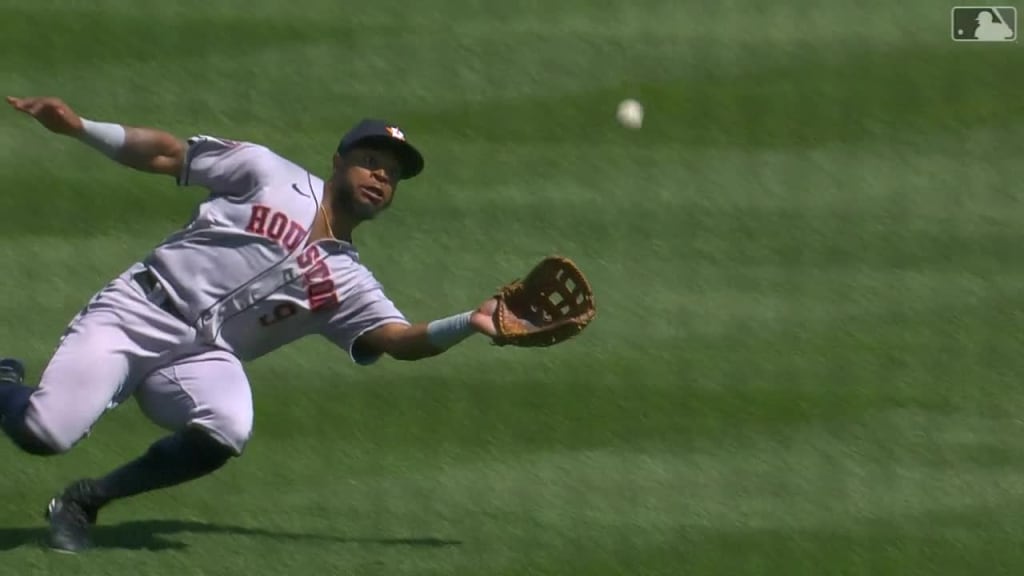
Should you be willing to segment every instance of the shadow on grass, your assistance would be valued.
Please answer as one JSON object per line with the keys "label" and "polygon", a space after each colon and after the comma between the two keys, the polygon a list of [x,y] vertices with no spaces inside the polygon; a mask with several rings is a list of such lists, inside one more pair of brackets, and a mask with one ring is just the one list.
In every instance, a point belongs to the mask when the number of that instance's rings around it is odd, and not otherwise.
{"label": "shadow on grass", "polygon": [[[164,520],[149,520],[128,522],[114,525],[93,527],[92,536],[96,548],[105,549],[148,550],[170,550],[188,548],[187,544],[166,537],[178,534],[221,534],[239,536],[267,537],[279,540],[385,546],[401,546],[435,548],[458,546],[462,541],[427,537],[349,537],[338,535],[296,533],[190,521]],[[46,545],[47,528],[42,527],[27,528],[0,528],[0,552],[28,545]]]}

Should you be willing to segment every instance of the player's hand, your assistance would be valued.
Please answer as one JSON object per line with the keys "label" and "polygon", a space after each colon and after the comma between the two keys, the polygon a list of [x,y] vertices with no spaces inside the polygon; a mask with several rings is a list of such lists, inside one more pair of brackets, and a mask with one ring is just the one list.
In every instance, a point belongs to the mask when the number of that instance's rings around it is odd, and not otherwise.
{"label": "player's hand", "polygon": [[7,96],[6,101],[14,108],[31,116],[50,131],[58,134],[75,136],[83,130],[82,120],[68,105],[58,98],[48,97],[16,98]]}
{"label": "player's hand", "polygon": [[494,321],[494,315],[497,305],[497,299],[491,298],[479,306],[471,315],[470,324],[480,333],[490,337],[497,335],[497,330]]}

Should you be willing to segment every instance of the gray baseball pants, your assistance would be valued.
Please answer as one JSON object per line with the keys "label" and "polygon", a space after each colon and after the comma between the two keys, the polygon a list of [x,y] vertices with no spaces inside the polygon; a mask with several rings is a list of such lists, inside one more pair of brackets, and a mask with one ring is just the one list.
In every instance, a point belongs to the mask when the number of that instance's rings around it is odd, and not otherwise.
{"label": "gray baseball pants", "polygon": [[102,289],[71,322],[46,368],[25,412],[24,423],[28,431],[55,453],[66,452],[85,437],[104,412],[115,407],[130,397],[134,397],[145,415],[159,426],[174,431],[190,428],[201,429],[237,454],[241,453],[251,434],[253,423],[253,407],[250,386],[240,361],[231,353],[199,343],[192,328],[161,305],[165,296],[160,290],[149,293],[136,279],[145,268],[136,263]]}

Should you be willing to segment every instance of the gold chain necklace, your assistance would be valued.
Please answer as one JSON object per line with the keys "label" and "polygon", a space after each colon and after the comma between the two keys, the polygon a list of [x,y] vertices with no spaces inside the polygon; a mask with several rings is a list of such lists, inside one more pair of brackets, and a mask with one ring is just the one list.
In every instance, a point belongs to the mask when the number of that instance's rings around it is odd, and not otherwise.
{"label": "gold chain necklace", "polygon": [[332,229],[329,218],[324,207],[323,203],[319,204],[320,211],[324,219],[325,224],[330,235],[332,239],[336,238]]}

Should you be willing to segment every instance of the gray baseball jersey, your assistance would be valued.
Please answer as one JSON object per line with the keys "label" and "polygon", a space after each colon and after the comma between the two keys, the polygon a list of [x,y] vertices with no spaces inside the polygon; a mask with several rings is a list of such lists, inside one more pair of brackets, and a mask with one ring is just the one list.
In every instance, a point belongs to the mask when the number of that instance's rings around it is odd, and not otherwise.
{"label": "gray baseball jersey", "polygon": [[[251,391],[241,361],[253,359],[307,335],[320,334],[348,352],[358,364],[375,362],[377,355],[358,356],[352,345],[362,333],[388,323],[408,323],[348,243],[329,238],[309,243],[310,230],[320,213],[324,181],[262,146],[204,136],[191,138],[179,185],[206,187],[211,194],[199,204],[191,222],[102,289],[70,324],[44,372],[24,418],[28,427],[54,449],[64,452],[84,437],[102,413],[134,395],[146,415],[165,428],[200,427],[240,454],[248,440],[253,422]],[[159,289],[147,290],[137,279],[146,269],[159,280]],[[179,314],[173,314],[160,304],[168,298]]]}
{"label": "gray baseball jersey", "polygon": [[[350,243],[328,238],[306,246],[310,231],[320,212],[324,181],[262,146],[204,136],[192,137],[179,184],[186,186],[200,185],[210,189],[210,197],[199,206],[192,223],[157,247],[146,261],[188,323],[194,324],[202,340],[230,351],[248,361],[308,334],[322,334],[351,354],[353,341],[366,331],[387,323],[408,323],[386,295],[369,270],[360,263],[357,251]],[[373,362],[374,357],[352,357],[361,364]]]}

